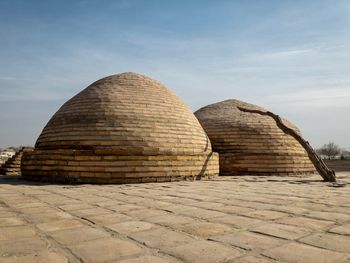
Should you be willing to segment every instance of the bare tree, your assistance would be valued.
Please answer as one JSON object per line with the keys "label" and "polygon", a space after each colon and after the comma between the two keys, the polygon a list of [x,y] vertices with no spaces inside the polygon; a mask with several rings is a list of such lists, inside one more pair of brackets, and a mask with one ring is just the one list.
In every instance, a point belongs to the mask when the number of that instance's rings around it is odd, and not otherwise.
{"label": "bare tree", "polygon": [[340,147],[334,143],[332,142],[328,142],[330,143],[323,145],[319,150],[318,148],[318,153],[322,155],[327,156],[328,159],[333,159],[338,155],[340,155],[342,151]]}

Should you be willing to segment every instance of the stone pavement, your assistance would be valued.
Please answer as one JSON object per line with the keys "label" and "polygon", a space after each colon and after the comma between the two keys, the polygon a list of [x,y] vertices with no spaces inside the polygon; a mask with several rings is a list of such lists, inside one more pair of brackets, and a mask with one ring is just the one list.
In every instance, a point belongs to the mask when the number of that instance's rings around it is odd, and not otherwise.
{"label": "stone pavement", "polygon": [[[133,263],[146,262],[158,263],[169,262],[245,262],[249,263],[288,262],[318,263],[323,262],[350,262],[350,184],[341,188],[330,187],[328,183],[321,182],[319,176],[305,177],[221,177],[215,180],[207,181],[114,185],[53,185],[32,183],[15,179],[0,178],[0,262],[129,262]],[[345,180],[350,183],[350,173],[337,174]]]}

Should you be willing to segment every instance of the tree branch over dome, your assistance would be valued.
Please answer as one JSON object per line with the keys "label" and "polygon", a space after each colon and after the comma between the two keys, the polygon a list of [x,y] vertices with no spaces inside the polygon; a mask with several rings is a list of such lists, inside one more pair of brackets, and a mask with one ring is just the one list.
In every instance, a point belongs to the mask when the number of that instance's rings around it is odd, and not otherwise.
{"label": "tree branch over dome", "polygon": [[291,135],[294,138],[301,144],[306,151],[310,159],[318,172],[324,180],[324,181],[335,182],[336,182],[336,179],[335,172],[327,167],[327,166],[317,154],[308,142],[308,141],[304,140],[299,134],[292,129],[286,126],[283,122],[281,118],[277,115],[269,111],[264,111],[244,108],[240,106],[236,106],[240,111],[259,114],[269,116],[273,118],[280,129],[287,134]]}

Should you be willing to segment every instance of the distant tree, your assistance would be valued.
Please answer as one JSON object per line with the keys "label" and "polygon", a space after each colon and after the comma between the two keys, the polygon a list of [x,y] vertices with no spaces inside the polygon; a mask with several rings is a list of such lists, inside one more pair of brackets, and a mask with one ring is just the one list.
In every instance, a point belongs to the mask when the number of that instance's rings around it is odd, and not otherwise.
{"label": "distant tree", "polygon": [[323,153],[321,149],[322,148],[319,148],[315,149],[315,152],[319,155],[323,155]]}
{"label": "distant tree", "polygon": [[345,149],[342,151],[341,158],[342,160],[346,160],[350,159],[350,151],[349,151]]}
{"label": "distant tree", "polygon": [[329,142],[329,143],[322,146],[317,152],[322,155],[327,156],[328,159],[333,159],[337,156],[341,154],[342,152],[341,148],[339,146],[332,142]]}

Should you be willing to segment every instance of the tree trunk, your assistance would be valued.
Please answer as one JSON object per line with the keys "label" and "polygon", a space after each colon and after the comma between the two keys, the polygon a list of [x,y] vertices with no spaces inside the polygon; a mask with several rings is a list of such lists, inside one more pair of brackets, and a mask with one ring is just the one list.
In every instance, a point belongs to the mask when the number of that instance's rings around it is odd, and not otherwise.
{"label": "tree trunk", "polygon": [[285,133],[292,136],[293,137],[299,142],[306,151],[310,159],[318,172],[324,180],[324,181],[335,182],[336,182],[336,178],[335,173],[333,170],[329,169],[323,161],[317,154],[308,142],[304,140],[301,136],[292,129],[286,126],[283,122],[281,118],[273,113],[268,111],[264,111],[248,109],[242,107],[238,107],[238,109],[244,112],[255,113],[272,117],[275,121],[278,127]]}

